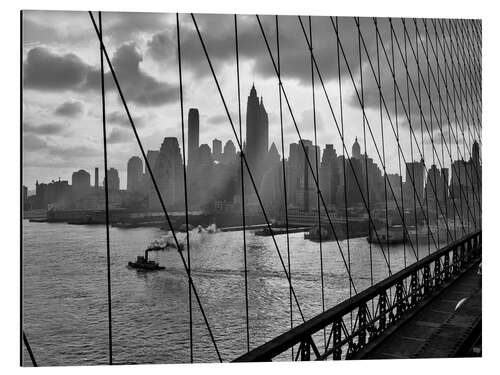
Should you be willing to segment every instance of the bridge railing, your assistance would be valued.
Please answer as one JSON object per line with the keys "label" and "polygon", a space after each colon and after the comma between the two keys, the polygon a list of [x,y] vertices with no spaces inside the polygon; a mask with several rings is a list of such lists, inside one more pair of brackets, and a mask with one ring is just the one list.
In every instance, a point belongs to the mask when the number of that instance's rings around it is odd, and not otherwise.
{"label": "bridge railing", "polygon": [[[297,345],[298,346],[294,360],[338,360],[350,358],[379,336],[388,328],[400,320],[405,314],[415,309],[417,305],[433,295],[457,278],[462,273],[477,262],[481,256],[481,229],[453,242],[351,298],[324,312],[283,334],[237,358],[235,362],[260,361],[270,361]],[[313,336],[325,329],[329,332],[325,346],[321,352],[315,343]]]}

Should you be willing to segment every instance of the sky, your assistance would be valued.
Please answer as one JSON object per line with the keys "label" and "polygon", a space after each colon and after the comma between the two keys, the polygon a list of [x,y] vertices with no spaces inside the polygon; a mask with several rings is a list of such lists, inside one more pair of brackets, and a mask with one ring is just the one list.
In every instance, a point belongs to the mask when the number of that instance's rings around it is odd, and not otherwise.
{"label": "sky", "polygon": [[[480,63],[461,52],[476,47],[475,40],[461,39],[460,34],[444,37],[440,28],[452,31],[459,21],[452,22],[392,19],[394,34],[391,41],[391,25],[388,19],[359,19],[359,32],[355,18],[347,18],[279,16],[280,72],[283,86],[282,109],[285,156],[288,156],[289,144],[301,138],[314,141],[314,118],[316,123],[318,145],[333,144],[338,154],[342,154],[342,130],[349,155],[355,138],[380,167],[385,161],[388,173],[399,173],[397,135],[405,161],[418,160],[423,156],[428,167],[433,163],[449,168],[450,158],[468,157],[473,139],[479,138],[480,107],[470,94],[479,88],[472,81],[456,79],[461,71],[466,78],[480,77]],[[25,11],[23,18],[23,182],[32,191],[36,181],[47,182],[61,178],[71,181],[71,173],[82,168],[93,174],[95,167],[103,168],[103,140],[99,41],[88,12],[70,11]],[[175,136],[181,141],[181,121],[176,20],[175,13],[118,13],[102,12],[103,41],[122,89],[140,138],[146,150],[158,150],[164,137]],[[275,16],[260,16],[264,36],[254,15],[237,15],[240,68],[242,128],[245,135],[246,101],[253,83],[262,97],[269,116],[270,145],[274,141],[281,155],[279,94],[277,74],[277,37]],[[179,24],[185,125],[189,108],[197,107],[200,114],[200,142],[211,145],[213,138],[237,143],[190,14],[179,14]],[[195,18],[212,63],[234,126],[239,129],[234,15],[195,14]],[[105,65],[108,166],[119,170],[121,188],[126,188],[126,166],[129,158],[141,154],[108,67]],[[308,43],[311,34],[313,54],[317,65],[314,69],[314,112],[311,58]],[[442,52],[457,46],[453,61]],[[404,40],[408,40],[404,59]],[[383,100],[379,94],[379,76]]]}

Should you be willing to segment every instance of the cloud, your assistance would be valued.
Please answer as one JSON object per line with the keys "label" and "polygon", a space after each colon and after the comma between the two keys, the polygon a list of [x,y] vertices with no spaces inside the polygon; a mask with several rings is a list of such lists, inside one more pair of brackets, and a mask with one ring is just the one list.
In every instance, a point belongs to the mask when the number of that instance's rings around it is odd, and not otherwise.
{"label": "cloud", "polygon": [[107,138],[107,141],[112,144],[121,143],[127,143],[131,141],[132,140],[131,135],[132,134],[126,134],[128,133],[124,130],[119,128],[114,127],[110,133]]}
{"label": "cloud", "polygon": [[102,154],[102,149],[100,150],[94,147],[91,147],[87,145],[64,146],[56,145],[49,145],[48,149],[50,154],[63,158],[76,158],[91,157],[95,157],[100,151]]}
{"label": "cloud", "polygon": [[25,133],[41,135],[52,135],[60,133],[64,128],[63,124],[57,123],[46,123],[39,125],[35,126],[30,123],[31,122],[26,122],[24,123],[23,124],[23,130]]}
{"label": "cloud", "polygon": [[47,142],[43,139],[37,135],[33,134],[24,134],[23,139],[23,146],[24,150],[29,151],[34,151],[38,150],[43,149],[47,146]]}
{"label": "cloud", "polygon": [[59,55],[44,47],[34,47],[28,51],[26,60],[24,63],[24,83],[25,87],[45,91],[78,90],[85,83],[87,76],[92,69],[90,65],[86,64],[83,60],[73,53]]}
{"label": "cloud", "polygon": [[[29,50],[24,65],[24,86],[28,88],[44,91],[60,91],[69,90],[81,93],[91,90],[98,91],[101,87],[99,70],[87,64],[74,53],[58,54],[45,47],[35,47]],[[140,67],[143,57],[134,43],[128,43],[120,46],[115,52],[112,58],[112,63],[126,99],[127,100],[143,106],[160,106],[177,100],[178,91],[177,87],[158,80],[144,71]],[[114,89],[115,86],[110,73],[105,73],[105,86],[107,90]]]}
{"label": "cloud", "polygon": [[[131,127],[130,122],[128,116],[123,112],[125,111],[114,111],[110,113],[109,113],[106,118],[109,123],[111,124],[120,125],[120,126],[129,128]],[[132,115],[133,120],[136,127],[142,127],[145,123],[145,116],[140,116]]]}
{"label": "cloud", "polygon": [[76,101],[68,101],[63,103],[56,108],[54,112],[57,115],[67,117],[77,117],[83,114],[84,112],[84,105],[82,102]]}

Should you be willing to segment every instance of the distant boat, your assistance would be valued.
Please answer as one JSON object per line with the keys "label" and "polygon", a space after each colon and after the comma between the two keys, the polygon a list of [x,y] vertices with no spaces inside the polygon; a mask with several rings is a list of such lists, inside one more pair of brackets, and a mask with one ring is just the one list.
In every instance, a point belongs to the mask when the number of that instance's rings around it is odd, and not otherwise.
{"label": "distant boat", "polygon": [[128,262],[128,265],[133,268],[137,269],[141,269],[150,271],[157,270],[162,270],[166,268],[164,266],[160,266],[157,262],[148,259],[148,254],[149,252],[155,250],[151,248],[145,251],[145,255],[143,256],[137,256],[137,258],[135,262],[132,261]]}
{"label": "distant boat", "polygon": [[389,245],[402,244],[407,242],[407,238],[402,227],[391,227],[387,233],[387,230],[381,229],[376,232],[372,231],[368,237],[366,238],[369,243],[376,243]]}

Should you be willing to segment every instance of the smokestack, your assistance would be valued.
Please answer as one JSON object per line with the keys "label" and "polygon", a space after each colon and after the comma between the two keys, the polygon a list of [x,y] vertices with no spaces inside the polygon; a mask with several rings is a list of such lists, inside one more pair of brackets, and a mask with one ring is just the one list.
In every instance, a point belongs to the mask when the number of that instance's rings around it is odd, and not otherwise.
{"label": "smokestack", "polygon": [[99,170],[96,166],[95,171],[95,180],[94,185],[96,190],[98,190],[99,186]]}

